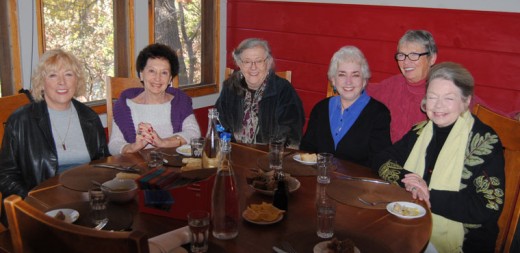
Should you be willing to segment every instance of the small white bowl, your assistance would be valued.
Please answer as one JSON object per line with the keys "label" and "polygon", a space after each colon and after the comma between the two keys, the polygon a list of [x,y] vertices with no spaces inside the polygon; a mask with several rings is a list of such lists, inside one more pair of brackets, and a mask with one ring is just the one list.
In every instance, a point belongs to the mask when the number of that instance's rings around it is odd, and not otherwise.
{"label": "small white bowl", "polygon": [[101,188],[103,192],[107,195],[109,200],[115,202],[124,203],[122,202],[127,202],[131,200],[136,196],[137,192],[137,184],[134,180],[130,179],[112,179],[114,180],[107,181],[103,183]]}

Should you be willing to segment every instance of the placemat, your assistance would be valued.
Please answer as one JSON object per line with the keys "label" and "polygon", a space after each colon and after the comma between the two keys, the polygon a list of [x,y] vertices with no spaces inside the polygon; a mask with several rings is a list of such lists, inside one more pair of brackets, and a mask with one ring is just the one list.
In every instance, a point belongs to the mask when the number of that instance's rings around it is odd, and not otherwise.
{"label": "placemat", "polygon": [[65,187],[73,190],[86,192],[93,186],[92,181],[94,180],[101,183],[108,181],[114,178],[119,171],[114,169],[106,168],[94,167],[88,164],[86,164],[64,171],[59,177],[59,182]]}
{"label": "placemat", "polygon": [[386,209],[387,203],[383,203],[373,206],[364,204],[358,200],[358,196],[367,201],[373,202],[386,201],[384,202],[402,201],[415,202],[411,194],[404,189],[396,185],[390,184],[380,184],[368,182],[349,180],[345,180],[333,179],[326,189],[327,195],[332,198],[341,203],[362,208],[375,209]]}
{"label": "placemat", "polygon": [[[112,230],[116,231],[127,230],[131,230],[133,222],[133,213],[127,205],[131,204],[118,204],[109,202],[107,209],[107,214],[109,221],[103,229],[108,231]],[[46,211],[63,208],[69,208],[78,211],[80,215],[78,219],[74,224],[88,227],[95,227],[95,225],[90,218],[89,213],[90,211],[89,202],[85,201],[75,202],[57,205],[50,208]]]}
{"label": "placemat", "polygon": [[[293,176],[316,176],[317,174],[315,165],[305,165],[298,162],[293,159],[294,154],[290,154],[283,158],[283,168],[284,172],[288,173]],[[269,165],[269,161],[268,154],[258,158],[257,164],[258,168],[262,169],[264,171],[270,171]]]}

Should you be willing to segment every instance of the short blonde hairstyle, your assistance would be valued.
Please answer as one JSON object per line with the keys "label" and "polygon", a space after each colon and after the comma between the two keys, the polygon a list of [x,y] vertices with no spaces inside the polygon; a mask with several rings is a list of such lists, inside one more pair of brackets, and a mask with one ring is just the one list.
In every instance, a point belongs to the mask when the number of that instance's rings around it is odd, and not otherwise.
{"label": "short blonde hairstyle", "polygon": [[32,94],[35,101],[42,101],[44,97],[43,87],[45,82],[45,79],[48,73],[68,66],[73,71],[77,78],[76,90],[74,97],[83,96],[86,92],[86,78],[83,65],[74,55],[61,49],[53,49],[45,52],[40,58],[40,60],[32,76]]}

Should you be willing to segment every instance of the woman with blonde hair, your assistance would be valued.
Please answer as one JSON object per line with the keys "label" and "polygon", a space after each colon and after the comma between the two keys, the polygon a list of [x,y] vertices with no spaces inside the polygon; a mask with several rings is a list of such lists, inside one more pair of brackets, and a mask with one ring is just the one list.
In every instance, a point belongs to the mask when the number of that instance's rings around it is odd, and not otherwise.
{"label": "woman with blonde hair", "polygon": [[29,190],[46,180],[74,166],[92,161],[109,155],[104,129],[98,115],[89,107],[73,98],[85,94],[85,77],[83,66],[75,56],[61,49],[49,50],[41,56],[32,78],[33,83],[32,94],[34,98],[34,102],[17,109],[9,118],[6,124],[0,155],[0,189],[4,197],[14,194],[25,197]]}

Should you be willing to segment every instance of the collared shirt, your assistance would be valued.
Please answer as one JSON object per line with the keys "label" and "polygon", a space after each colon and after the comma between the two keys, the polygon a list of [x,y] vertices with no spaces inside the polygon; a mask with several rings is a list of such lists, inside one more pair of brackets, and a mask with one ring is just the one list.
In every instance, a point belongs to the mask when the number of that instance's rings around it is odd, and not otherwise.
{"label": "collared shirt", "polygon": [[365,91],[363,91],[358,99],[349,107],[342,111],[341,98],[338,96],[332,97],[329,101],[329,115],[331,131],[334,140],[335,148],[336,149],[338,144],[352,126],[370,100],[370,96],[367,95]]}

